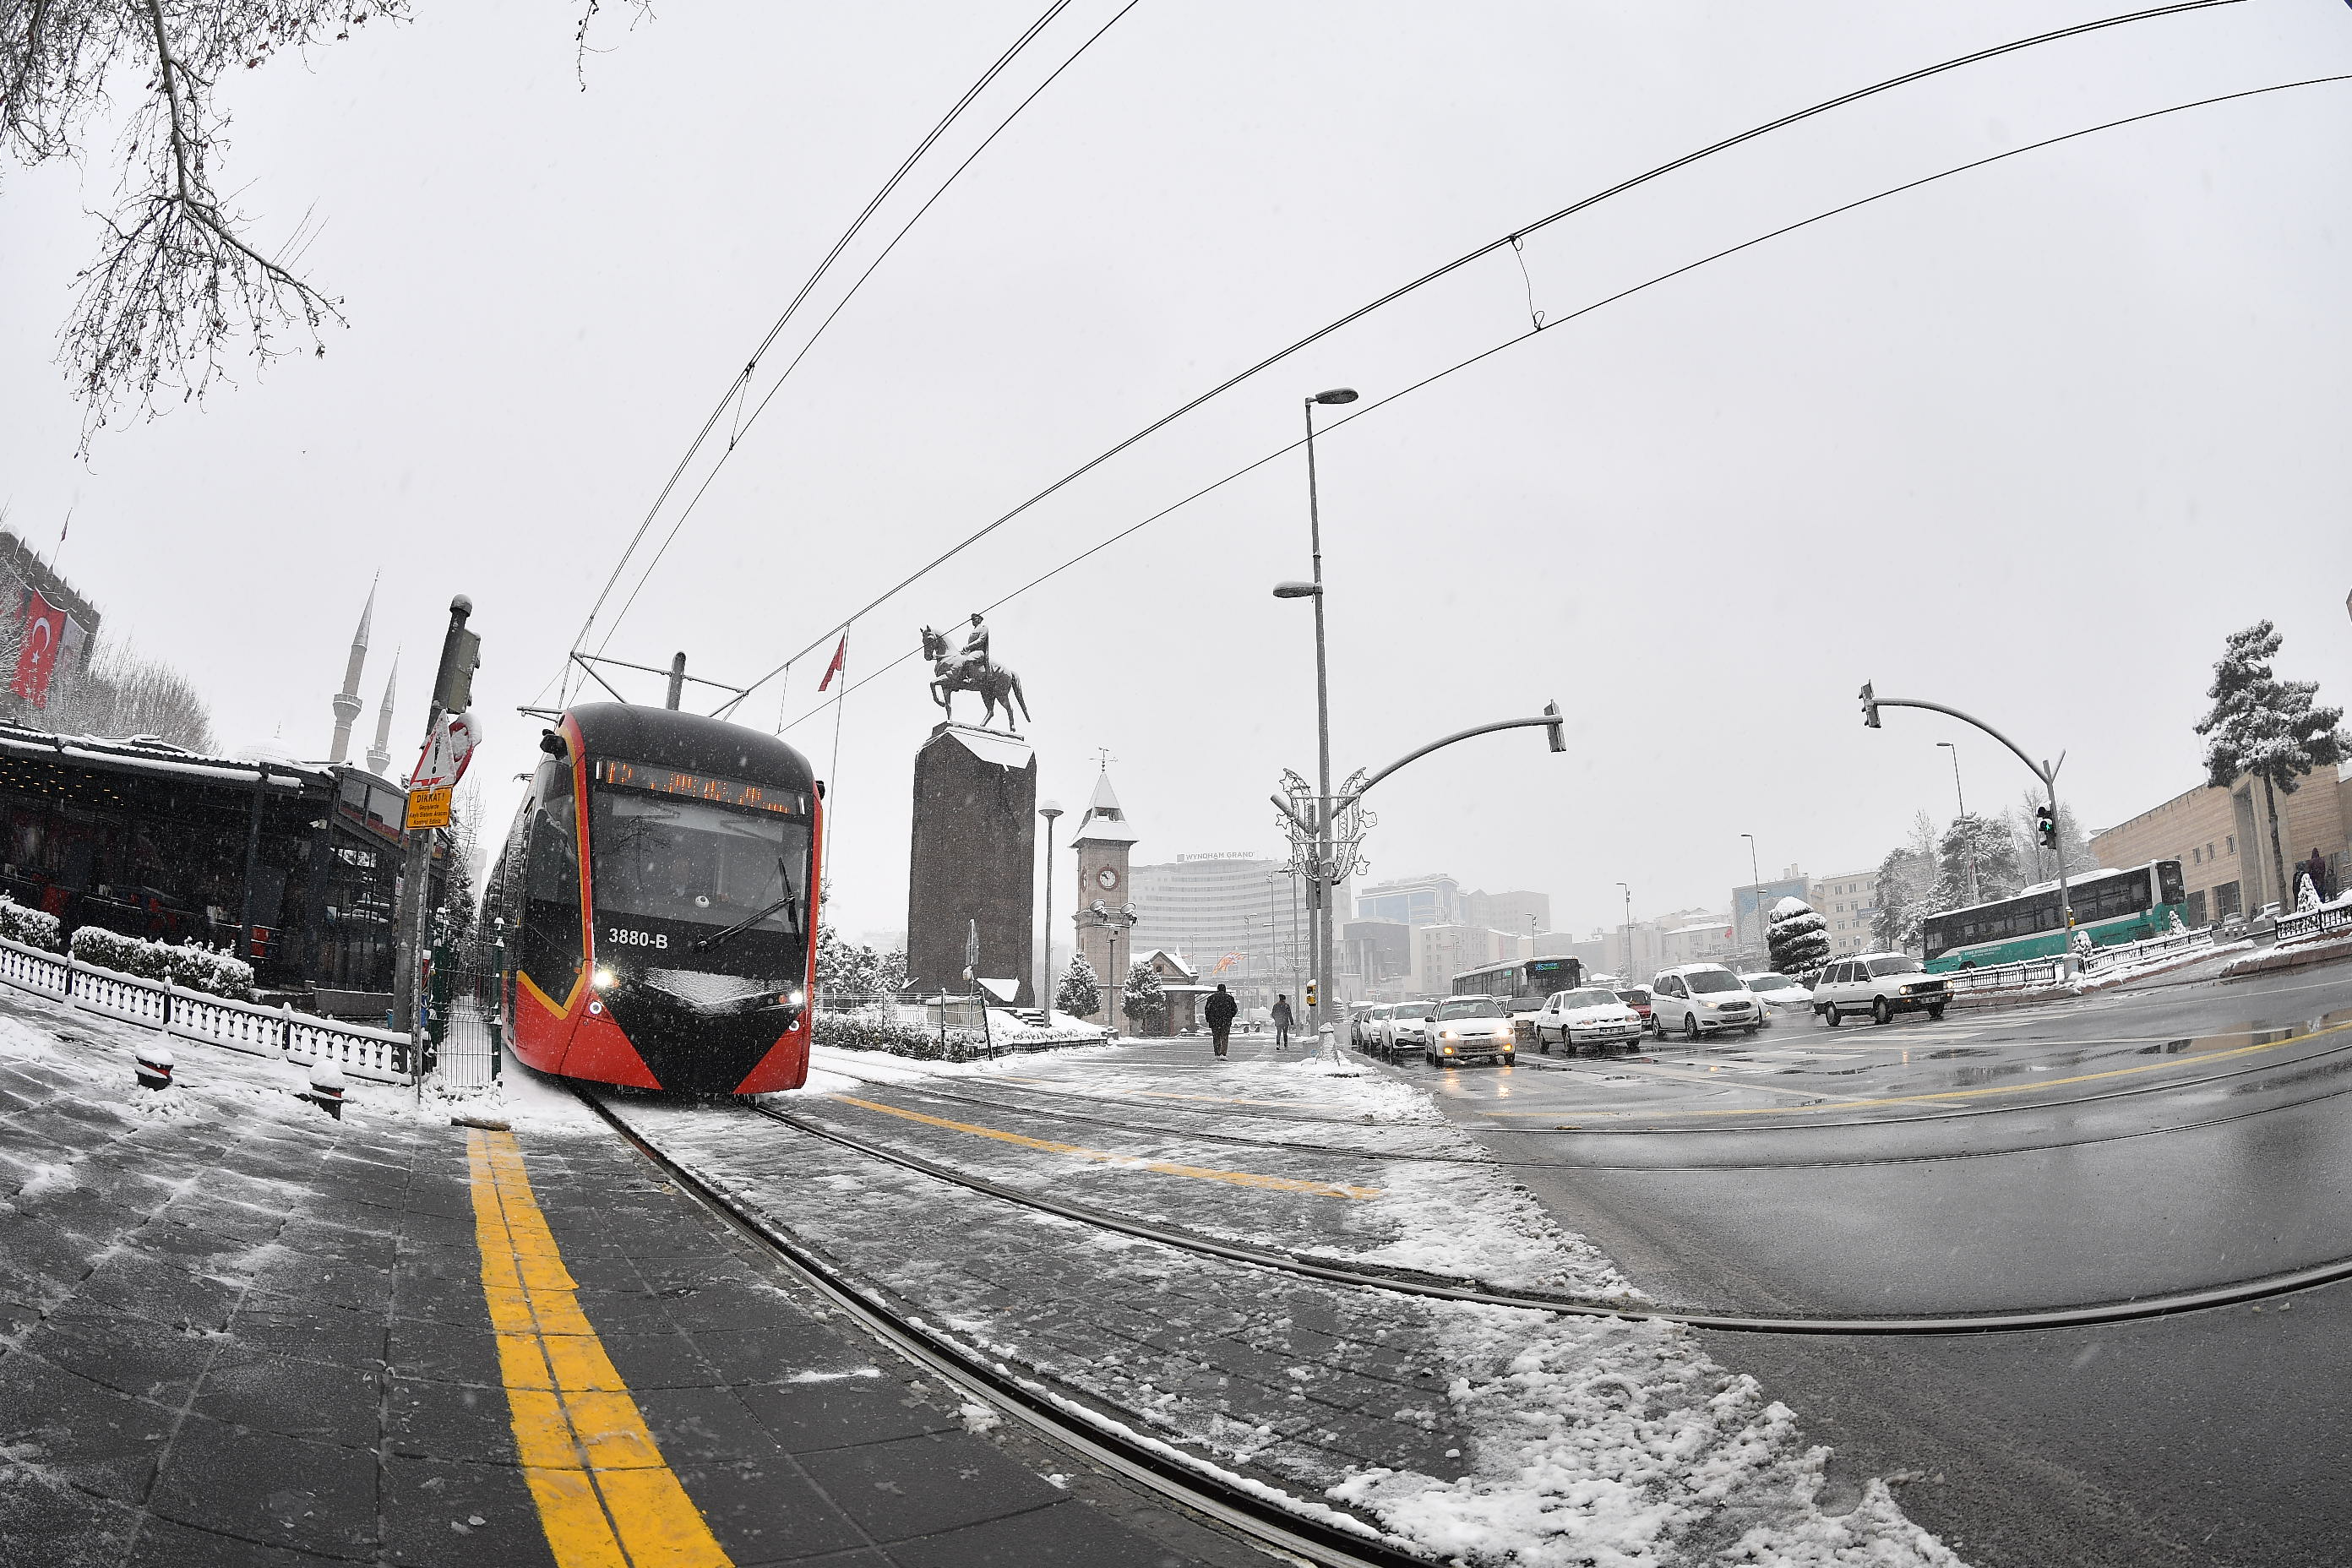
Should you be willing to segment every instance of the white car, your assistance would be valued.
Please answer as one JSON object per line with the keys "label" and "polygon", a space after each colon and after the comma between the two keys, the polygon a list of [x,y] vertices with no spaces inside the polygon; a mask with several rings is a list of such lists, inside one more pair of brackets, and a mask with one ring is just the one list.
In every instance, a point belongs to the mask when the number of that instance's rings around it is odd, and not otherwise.
{"label": "white car", "polygon": [[1763,1005],[1762,1022],[1769,1027],[1787,1017],[1801,1016],[1813,1012],[1812,991],[1797,978],[1773,972],[1740,975],[1741,981]]}
{"label": "white car", "polygon": [[1685,1038],[1695,1042],[1704,1035],[1739,1027],[1752,1034],[1763,1025],[1762,1005],[1727,967],[1716,963],[1691,963],[1660,972],[1652,984],[1652,1029],[1662,1039],[1670,1029],[1680,1028]]}
{"label": "white car", "polygon": [[1897,1012],[1925,1012],[1931,1020],[1941,1020],[1949,999],[1948,983],[1943,976],[1926,973],[1918,958],[1905,953],[1865,953],[1829,964],[1812,988],[1814,1008],[1830,1026],[1835,1027],[1846,1017],[1868,1014],[1877,1025],[1887,1025]]}
{"label": "white car", "polygon": [[1423,1020],[1426,1041],[1423,1047],[1424,1061],[1433,1066],[1454,1066],[1467,1059],[1491,1059],[1507,1067],[1515,1063],[1516,1041],[1514,1021],[1502,999],[1489,995],[1466,995],[1444,998]]}
{"label": "white car", "polygon": [[1387,1057],[1394,1058],[1411,1052],[1424,1052],[1431,1037],[1425,1016],[1435,1012],[1436,1004],[1433,1001],[1415,1000],[1399,1004],[1391,1007],[1382,1024],[1380,1049]]}
{"label": "white car", "polygon": [[1646,1031],[1642,1016],[1612,990],[1596,987],[1555,993],[1534,1017],[1535,1037],[1539,1051],[1549,1052],[1553,1042],[1570,1049],[1586,1045],[1601,1046],[1639,1040]]}
{"label": "white car", "polygon": [[1358,1009],[1351,1022],[1351,1044],[1359,1051],[1372,1052],[1381,1049],[1381,1024],[1391,1008],[1386,1005],[1373,1005]]}

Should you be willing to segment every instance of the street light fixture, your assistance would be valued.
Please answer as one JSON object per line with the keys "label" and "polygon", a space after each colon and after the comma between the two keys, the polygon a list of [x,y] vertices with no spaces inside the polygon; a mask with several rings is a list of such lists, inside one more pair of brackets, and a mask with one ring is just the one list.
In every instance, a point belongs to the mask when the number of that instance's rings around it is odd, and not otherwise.
{"label": "street light fixture", "polygon": [[1751,857],[1751,901],[1757,920],[1759,942],[1763,935],[1765,921],[1761,902],[1762,889],[1755,837],[1752,834],[1743,833],[1738,836],[1748,842]]}
{"label": "street light fixture", "polygon": [[1051,918],[1055,823],[1066,809],[1055,801],[1049,798],[1037,806],[1038,815],[1046,822],[1044,910],[1043,913],[1044,933],[1040,968],[1042,982],[1038,994],[1038,1005],[1050,1022],[1055,999],[1051,975],[1052,922]]}
{"label": "street light fixture", "polygon": [[1356,390],[1343,387],[1325,390],[1304,399],[1310,521],[1311,581],[1306,584],[1284,583],[1275,589],[1278,597],[1312,597],[1315,607],[1315,625],[1318,747],[1318,805],[1311,913],[1315,949],[1316,999],[1309,1022],[1317,1033],[1335,1006],[1332,992],[1333,935],[1328,888],[1331,871],[1332,792],[1328,686],[1328,661],[1315,446],[1314,407],[1343,405],[1358,400]]}
{"label": "street light fixture", "polygon": [[[2001,742],[2026,765],[2044,788],[2046,811],[2053,824],[2057,820],[2058,807],[2054,781],[2066,757],[2063,750],[2056,760],[2037,762],[2006,736],[1988,723],[1953,707],[1922,700],[1879,699],[1874,695],[1874,683],[1865,681],[1858,694],[1866,728],[1880,728],[1879,710],[1885,707],[1908,707],[1940,712],[1967,723]],[[2073,940],[2075,923],[2071,903],[2068,871],[2062,845],[2057,855],[2062,973],[2071,976],[2074,972]]]}
{"label": "street light fixture", "polygon": [[1624,921],[1622,927],[1624,953],[1625,979],[1629,984],[1634,984],[1634,968],[1631,926],[1631,894],[1629,885],[1621,881],[1617,883],[1624,896]]}

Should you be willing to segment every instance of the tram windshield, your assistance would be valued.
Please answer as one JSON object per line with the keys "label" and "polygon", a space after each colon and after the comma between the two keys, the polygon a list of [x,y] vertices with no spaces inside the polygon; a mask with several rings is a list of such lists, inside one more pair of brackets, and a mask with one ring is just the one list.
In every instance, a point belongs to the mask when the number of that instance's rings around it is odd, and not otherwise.
{"label": "tram windshield", "polygon": [[808,821],[768,810],[738,808],[682,796],[602,787],[592,795],[591,825],[594,901],[600,914],[805,937],[811,918],[805,900],[809,862]]}

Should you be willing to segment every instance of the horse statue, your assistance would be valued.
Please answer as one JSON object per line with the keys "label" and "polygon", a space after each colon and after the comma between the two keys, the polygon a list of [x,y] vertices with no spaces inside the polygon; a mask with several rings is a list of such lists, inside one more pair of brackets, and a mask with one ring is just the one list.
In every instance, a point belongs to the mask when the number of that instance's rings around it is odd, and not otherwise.
{"label": "horse statue", "polygon": [[985,705],[982,729],[992,724],[1000,707],[1004,710],[1007,733],[1013,732],[1015,703],[1024,722],[1030,719],[1019,678],[1013,671],[992,663],[983,650],[969,654],[950,651],[947,637],[927,626],[921,628],[923,656],[932,660],[934,674],[929,689],[933,699],[942,709],[949,722],[953,722],[952,695],[961,689],[980,693]]}

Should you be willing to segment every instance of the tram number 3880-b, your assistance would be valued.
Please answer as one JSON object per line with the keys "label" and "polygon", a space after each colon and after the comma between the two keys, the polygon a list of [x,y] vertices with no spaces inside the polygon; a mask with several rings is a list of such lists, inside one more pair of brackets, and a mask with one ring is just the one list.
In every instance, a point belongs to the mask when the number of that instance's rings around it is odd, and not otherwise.
{"label": "tram number 3880-b", "polygon": [[544,736],[540,763],[491,877],[491,913],[502,921],[504,1039],[520,1061],[538,1070],[580,1079],[703,1095],[748,1094],[801,1087],[807,1072],[823,795],[804,756],[778,739],[714,719],[619,702],[575,706]]}

